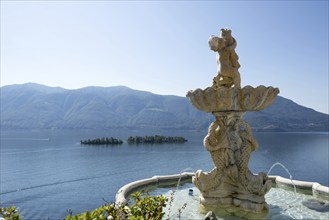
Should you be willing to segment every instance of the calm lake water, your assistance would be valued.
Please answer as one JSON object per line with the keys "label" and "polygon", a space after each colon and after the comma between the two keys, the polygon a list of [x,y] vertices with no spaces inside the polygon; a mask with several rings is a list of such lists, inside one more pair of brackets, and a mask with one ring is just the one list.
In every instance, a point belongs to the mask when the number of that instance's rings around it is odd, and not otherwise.
{"label": "calm lake water", "polygon": [[[203,148],[202,141],[206,132],[159,131],[131,130],[116,130],[112,131],[1,131],[1,171],[0,206],[14,205],[20,208],[25,219],[62,219],[68,214],[66,210],[71,209],[75,213],[91,210],[105,203],[104,200],[110,202],[115,200],[115,194],[120,187],[132,181],[157,175],[176,174],[187,168],[195,171],[199,169],[206,171],[211,170],[213,166],[209,153]],[[294,179],[318,182],[323,185],[329,186],[328,169],[328,132],[321,133],[253,133],[260,146],[258,151],[252,153],[249,166],[252,172],[257,173],[262,171],[267,172],[275,162],[280,162],[288,168]],[[129,145],[125,143],[120,146],[86,146],[80,145],[79,141],[83,139],[89,139],[106,136],[111,136],[125,140],[131,135],[156,135],[154,134],[179,136],[183,136],[189,140],[186,144],[144,145]],[[280,175],[289,179],[288,174],[280,167],[276,167],[271,171],[271,175]]]}

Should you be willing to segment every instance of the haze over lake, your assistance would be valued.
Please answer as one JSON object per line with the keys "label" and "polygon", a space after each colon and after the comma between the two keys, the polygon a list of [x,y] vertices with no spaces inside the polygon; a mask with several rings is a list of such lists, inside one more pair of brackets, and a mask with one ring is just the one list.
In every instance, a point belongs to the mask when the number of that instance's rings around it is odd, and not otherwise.
{"label": "haze over lake", "polygon": [[[114,201],[117,190],[122,186],[132,181],[157,175],[176,174],[185,169],[209,171],[213,166],[209,153],[205,150],[202,143],[206,130],[199,132],[190,132],[170,130],[154,131],[138,129],[128,130],[85,131],[1,131],[1,206],[14,205],[20,208],[25,219],[61,219],[67,215],[66,209],[71,209],[75,214],[98,207],[106,201]],[[306,133],[286,133],[272,132],[260,133],[254,132],[255,137],[260,145],[258,151],[252,153],[249,166],[251,171],[255,173],[268,171],[272,164],[279,161],[288,168],[294,179],[319,182],[320,184],[328,186],[328,132]],[[180,144],[145,145],[131,145],[125,144],[117,146],[88,146],[80,145],[79,140],[110,136],[126,140],[129,135],[155,135],[182,136],[188,139],[188,143]],[[280,175],[289,179],[289,175],[281,167],[276,167],[271,171],[271,175]]]}

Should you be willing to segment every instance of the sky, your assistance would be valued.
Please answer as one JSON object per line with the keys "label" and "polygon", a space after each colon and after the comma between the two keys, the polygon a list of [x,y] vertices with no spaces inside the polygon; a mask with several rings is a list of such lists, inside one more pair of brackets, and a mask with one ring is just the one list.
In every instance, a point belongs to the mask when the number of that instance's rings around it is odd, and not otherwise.
{"label": "sky", "polygon": [[69,89],[75,89],[90,86],[112,86],[123,85],[134,89],[148,91],[156,94],[185,96],[187,91],[211,86],[217,71],[215,53],[209,49],[208,42],[210,35],[220,35],[220,28],[229,28],[237,42],[236,52],[239,56],[241,82],[242,86],[250,85],[256,87],[260,85],[279,87],[280,95],[306,107],[328,114],[328,1],[111,1],[11,1],[1,0],[1,86],[31,82]]}

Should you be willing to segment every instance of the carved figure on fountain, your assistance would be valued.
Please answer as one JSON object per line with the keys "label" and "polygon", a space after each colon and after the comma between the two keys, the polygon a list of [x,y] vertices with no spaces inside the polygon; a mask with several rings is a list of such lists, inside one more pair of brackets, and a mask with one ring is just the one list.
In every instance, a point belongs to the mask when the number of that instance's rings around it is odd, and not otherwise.
{"label": "carved figure on fountain", "polygon": [[256,150],[258,147],[257,141],[253,138],[250,126],[242,118],[243,112],[226,112],[224,113],[214,113],[216,117],[216,121],[211,124],[209,128],[208,133],[204,140],[204,146],[209,151],[215,166],[213,170],[208,173],[207,172],[197,171],[194,182],[198,187],[205,197],[212,197],[215,195],[219,194],[226,197],[234,195],[237,191],[242,194],[250,194],[255,193],[263,195],[270,189],[271,183],[270,181],[263,185],[267,180],[267,176],[262,174],[257,176],[253,175],[248,168],[248,164],[251,152]]}
{"label": "carved figure on fountain", "polygon": [[217,52],[217,76],[213,80],[213,85],[212,87],[216,89],[223,86],[224,87],[231,88],[233,85],[238,88],[241,88],[241,83],[240,74],[238,70],[240,66],[238,60],[238,56],[235,51],[237,45],[236,40],[232,37],[231,30],[225,29],[221,29],[221,36],[220,38],[213,35],[209,38],[208,42],[211,50]]}
{"label": "carved figure on fountain", "polygon": [[193,179],[193,183],[198,187],[202,194],[200,198],[201,205],[208,207],[223,207],[223,205],[238,207],[250,211],[262,212],[267,209],[267,205],[263,196],[270,190],[272,183],[264,172],[254,175],[249,169],[248,164],[251,153],[258,149],[258,143],[254,138],[250,127],[247,122],[242,119],[246,111],[258,111],[263,109],[270,105],[274,100],[279,92],[278,88],[259,86],[255,88],[248,86],[241,88],[240,74],[238,70],[240,66],[235,49],[237,44],[236,40],[232,37],[231,30],[225,29],[221,29],[221,37],[211,36],[208,42],[211,50],[217,51],[217,75],[213,80],[213,85],[203,90],[199,89],[187,92],[187,96],[193,105],[201,111],[210,112],[215,116],[215,121],[210,124],[207,135],[204,139],[204,146],[209,153],[214,163],[214,168],[209,172],[197,171]]}

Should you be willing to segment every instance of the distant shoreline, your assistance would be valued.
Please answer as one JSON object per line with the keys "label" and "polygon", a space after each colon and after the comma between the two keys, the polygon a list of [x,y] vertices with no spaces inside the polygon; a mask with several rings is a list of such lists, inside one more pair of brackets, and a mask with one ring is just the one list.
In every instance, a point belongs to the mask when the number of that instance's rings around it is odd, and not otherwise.
{"label": "distant shoreline", "polygon": [[[11,132],[15,131],[20,132],[18,131],[27,132],[27,131],[34,132],[51,132],[68,131],[73,132],[71,131],[84,132],[94,132],[107,130],[109,131],[114,130],[118,130],[127,131],[134,130],[151,131],[149,130],[156,131],[168,131],[184,133],[187,132],[203,132],[206,134],[208,130],[208,127],[203,129],[192,129],[170,128],[156,128],[152,127],[146,128],[147,127],[140,128],[136,127],[132,128],[123,127],[99,128],[98,129],[86,128],[73,129],[69,128],[34,128],[30,129],[26,128],[6,128],[0,127],[0,131],[3,132]],[[329,133],[329,130],[268,130],[251,128],[253,133],[254,132],[265,133],[271,132],[276,133]],[[6,135],[2,133],[1,135]]]}

